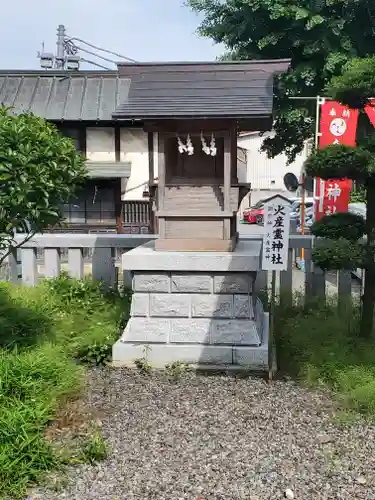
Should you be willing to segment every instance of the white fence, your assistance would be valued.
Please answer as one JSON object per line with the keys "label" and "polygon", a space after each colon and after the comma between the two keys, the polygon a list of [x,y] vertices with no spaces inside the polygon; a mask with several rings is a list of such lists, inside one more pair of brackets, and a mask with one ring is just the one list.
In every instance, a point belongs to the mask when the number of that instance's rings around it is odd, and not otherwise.
{"label": "white fence", "polygon": [[[81,278],[90,273],[95,280],[101,281],[106,287],[113,287],[118,281],[118,273],[121,268],[120,254],[158,237],[155,235],[86,234],[41,234],[34,237],[30,240],[14,255],[10,256],[8,266],[7,279],[14,282],[21,282],[26,285],[35,285],[41,277],[52,278],[58,276],[63,269],[72,277]],[[312,236],[291,235],[288,259],[288,270],[281,272],[279,276],[279,288],[282,292],[291,294],[293,289],[293,271],[295,267],[296,255],[300,254],[302,248],[305,248],[305,272],[303,278],[306,296],[325,295],[327,275],[320,269],[313,265],[311,260]],[[350,271],[341,271],[337,277],[337,290],[340,296],[346,296],[351,295],[352,280]],[[257,279],[257,289],[267,289],[269,274],[265,271],[259,271]],[[241,240],[261,240],[261,235],[241,236]],[[124,285],[130,285],[129,272],[124,277]],[[123,280],[121,274],[119,282]]]}

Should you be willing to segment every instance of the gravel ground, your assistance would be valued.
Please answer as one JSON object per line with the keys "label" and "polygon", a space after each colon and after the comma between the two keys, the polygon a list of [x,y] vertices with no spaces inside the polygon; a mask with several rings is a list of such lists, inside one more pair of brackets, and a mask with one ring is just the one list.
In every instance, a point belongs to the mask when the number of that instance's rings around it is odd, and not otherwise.
{"label": "gravel ground", "polygon": [[163,372],[147,375],[124,369],[97,370],[92,371],[87,397],[88,404],[102,415],[102,431],[110,449],[110,457],[96,466],[80,466],[69,471],[70,481],[65,490],[57,492],[37,491],[37,498],[41,500],[63,499],[76,500],[143,500],[147,499],[164,500],[275,500],[283,497],[286,489],[290,487],[296,500],[375,499],[375,427],[360,421],[354,425],[346,426],[334,424],[335,406],[328,394],[308,391],[290,382],[278,381],[268,384],[258,378],[238,378],[222,376],[204,376],[187,373],[177,382],[170,381]]}

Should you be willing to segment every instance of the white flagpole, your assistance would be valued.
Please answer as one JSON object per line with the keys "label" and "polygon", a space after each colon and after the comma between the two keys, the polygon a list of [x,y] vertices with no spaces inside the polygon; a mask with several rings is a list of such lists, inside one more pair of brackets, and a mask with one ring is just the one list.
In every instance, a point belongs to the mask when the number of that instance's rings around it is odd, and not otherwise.
{"label": "white flagpole", "polygon": [[[316,112],[315,135],[315,140],[314,142],[316,150],[319,146],[319,137],[321,136],[320,129],[320,117],[321,111],[320,106],[325,103],[326,99],[321,97],[322,96],[317,96],[316,101]],[[313,188],[314,190],[314,216],[316,213],[316,206],[317,202],[321,203],[324,197],[324,193],[322,193],[322,188],[324,191],[324,182],[320,182],[320,196],[318,199],[316,196],[316,178],[314,178]]]}
{"label": "white flagpole", "polygon": [[[320,134],[319,130],[320,126],[320,106],[323,100],[320,96],[316,96],[315,101],[316,99],[316,117],[315,130],[314,145],[316,149],[319,144],[319,138]],[[302,174],[302,184],[301,188],[302,200],[300,213],[301,215],[301,234],[304,235],[305,233],[305,190],[303,184],[305,177],[305,171]],[[313,186],[313,212],[315,216],[316,210],[316,180],[314,177]],[[301,250],[300,267],[303,272],[305,269],[304,247]]]}

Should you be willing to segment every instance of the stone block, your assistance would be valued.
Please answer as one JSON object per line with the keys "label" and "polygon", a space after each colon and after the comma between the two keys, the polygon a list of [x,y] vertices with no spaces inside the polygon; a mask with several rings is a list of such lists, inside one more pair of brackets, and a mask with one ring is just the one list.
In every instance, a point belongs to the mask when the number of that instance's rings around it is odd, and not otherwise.
{"label": "stone block", "polygon": [[[194,365],[216,365],[220,366],[227,365],[231,365],[233,360],[232,346],[216,346],[176,344],[152,344],[147,351],[147,360],[154,368],[164,368],[166,364],[176,361]],[[113,347],[113,364],[116,366],[133,366],[135,359],[145,356],[143,345],[136,345],[118,340]]]}
{"label": "stone block", "polygon": [[212,320],[211,329],[211,342],[214,344],[229,344],[236,345],[240,344],[245,345],[260,345],[261,342],[255,321],[249,320],[229,319],[231,320]]}
{"label": "stone block", "polygon": [[135,272],[133,278],[133,291],[146,292],[161,292],[168,293],[170,290],[170,278],[168,273],[139,273]]}
{"label": "stone block", "polygon": [[227,273],[220,275],[214,275],[214,293],[240,293],[238,294],[245,293],[243,294],[251,293],[253,285],[254,279],[254,273]]}
{"label": "stone block", "polygon": [[233,315],[235,318],[254,319],[253,300],[251,295],[234,295],[234,302]]}
{"label": "stone block", "polygon": [[145,317],[149,316],[149,294],[147,293],[135,293],[132,295],[131,310],[131,316],[138,317]]}
{"label": "stone block", "polygon": [[122,261],[124,272],[131,271],[133,294],[130,319],[121,338],[113,347],[113,365],[134,365],[135,358],[146,357],[152,366],[163,368],[169,363],[179,361],[194,365],[238,370],[245,369],[268,369],[268,316],[264,314],[261,302],[252,295],[255,271],[259,270],[261,242],[240,241],[233,252],[177,252],[155,251],[153,244],[142,245],[124,254]]}
{"label": "stone block", "polygon": [[191,274],[184,274],[172,274],[171,279],[171,290],[174,294],[176,292],[185,293],[212,293],[212,277],[209,275],[201,273]]}
{"label": "stone block", "polygon": [[171,343],[196,343],[201,344],[205,343],[209,344],[210,340],[210,332],[211,320],[207,318],[182,318],[178,319],[172,319],[170,325],[170,337],[169,339]]}
{"label": "stone block", "polygon": [[263,346],[263,345],[259,347],[243,347],[245,346],[237,347],[233,347],[233,361],[235,365],[239,365],[245,367],[249,367],[249,369],[260,370],[268,370],[268,346]]}
{"label": "stone block", "polygon": [[213,318],[217,317],[228,318],[232,317],[233,309],[233,295],[212,295],[193,295],[192,298],[192,309],[191,309],[193,317],[202,317]]}
{"label": "stone block", "polygon": [[150,294],[150,316],[157,317],[189,317],[190,309],[190,302],[191,296],[187,294]]}
{"label": "stone block", "polygon": [[154,318],[146,318],[134,317],[129,319],[125,329],[121,338],[121,342],[137,342],[142,343],[153,342],[164,343],[168,341],[170,324],[168,319]]}
{"label": "stone block", "polygon": [[246,273],[259,270],[261,262],[260,257],[262,242],[253,240],[239,240],[233,252],[185,252],[155,251],[155,242],[151,241],[145,244],[131,250],[123,254],[122,259],[122,270],[136,271],[137,273],[146,272],[156,273],[175,272],[203,272],[207,273],[216,272],[221,273],[232,272]]}

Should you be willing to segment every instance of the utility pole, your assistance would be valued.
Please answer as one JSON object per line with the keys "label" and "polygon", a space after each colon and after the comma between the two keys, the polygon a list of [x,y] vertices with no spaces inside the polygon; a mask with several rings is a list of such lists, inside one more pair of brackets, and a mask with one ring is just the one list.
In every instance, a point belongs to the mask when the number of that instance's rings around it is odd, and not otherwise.
{"label": "utility pole", "polygon": [[81,58],[74,53],[74,46],[72,52],[67,45],[67,40],[66,29],[64,25],[60,24],[57,29],[56,54],[44,52],[44,43],[43,46],[43,52],[38,54],[40,61],[41,67],[47,70],[49,69],[68,70],[79,70]]}
{"label": "utility pole", "polygon": [[[78,71],[80,68],[80,63],[84,62],[106,70],[112,69],[106,65],[100,64],[94,60],[90,60],[80,56],[79,53],[82,52],[103,60],[112,64],[117,62],[101,55],[95,51],[103,52],[134,62],[133,60],[109,50],[96,46],[76,37],[68,37],[65,26],[61,23],[57,29],[56,54],[48,52],[44,52],[44,42],[42,45],[42,52],[38,52],[41,67],[46,70],[50,70],[55,69],[59,70]],[[78,42],[95,50],[94,52],[74,42]]]}
{"label": "utility pole", "polygon": [[57,39],[56,48],[57,48],[55,60],[55,67],[58,69],[64,69],[65,63],[65,51],[64,42],[66,34],[66,30],[64,25],[60,24],[58,27],[57,32]]}

